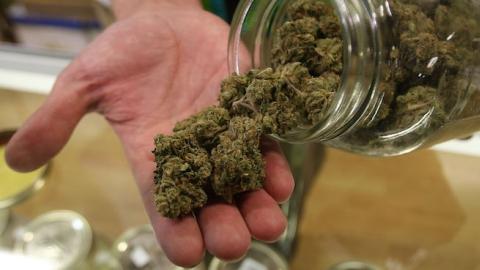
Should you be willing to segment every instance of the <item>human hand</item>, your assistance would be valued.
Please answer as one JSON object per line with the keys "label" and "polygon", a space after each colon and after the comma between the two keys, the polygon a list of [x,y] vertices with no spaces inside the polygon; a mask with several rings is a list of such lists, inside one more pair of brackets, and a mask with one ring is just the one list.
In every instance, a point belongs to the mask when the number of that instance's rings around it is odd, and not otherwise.
{"label": "human hand", "polygon": [[18,171],[29,171],[41,166],[57,154],[66,143],[78,122],[88,112],[98,112],[106,118],[120,138],[144,201],[145,206],[158,239],[167,256],[178,265],[188,267],[199,263],[203,257],[205,249],[221,259],[230,260],[239,258],[247,252],[251,237],[265,241],[275,241],[286,228],[286,221],[277,203],[287,200],[293,189],[293,178],[277,144],[268,140],[263,143],[267,177],[264,189],[240,195],[234,205],[223,202],[212,203],[199,211],[197,215],[175,220],[164,218],[156,212],[153,202],[153,172],[155,166],[152,153],[154,136],[159,133],[171,133],[174,124],[216,102],[221,80],[228,75],[226,54],[227,50],[228,26],[218,18],[202,10],[199,5],[184,6],[175,1],[160,1],[156,3],[150,2],[137,9],[133,14],[115,23],[100,36],[60,75],[51,94],[42,106],[13,137],[7,148],[7,162]]}

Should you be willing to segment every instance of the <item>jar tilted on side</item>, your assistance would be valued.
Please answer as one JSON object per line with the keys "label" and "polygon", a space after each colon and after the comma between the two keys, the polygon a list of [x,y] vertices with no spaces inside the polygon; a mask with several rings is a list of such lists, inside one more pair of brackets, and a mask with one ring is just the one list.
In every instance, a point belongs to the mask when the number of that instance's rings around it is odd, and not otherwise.
{"label": "jar tilted on side", "polygon": [[[231,72],[242,73],[245,67],[261,68],[279,65],[276,53],[280,50],[288,51],[292,45],[282,41],[283,37],[279,31],[283,27],[295,27],[298,35],[294,45],[305,51],[318,52],[312,56],[321,59],[330,58],[332,64],[341,66],[339,83],[331,97],[328,107],[307,124],[299,122],[293,130],[272,136],[284,141],[297,143],[310,142],[321,142],[334,147],[367,155],[388,156],[403,154],[420,148],[424,148],[451,139],[465,136],[480,130],[480,0],[453,0],[449,1],[431,0],[369,0],[365,1],[347,0],[322,1],[318,0],[243,0],[233,21],[229,50]],[[332,6],[336,16],[343,46],[341,63],[335,63],[336,58],[320,50],[325,43],[324,29],[336,25],[325,21],[329,14],[298,12],[321,2]],[[315,31],[305,30],[297,25],[305,25],[310,19],[315,25]],[[308,68],[311,76],[325,76],[316,68]],[[311,58],[294,58],[305,64]]]}

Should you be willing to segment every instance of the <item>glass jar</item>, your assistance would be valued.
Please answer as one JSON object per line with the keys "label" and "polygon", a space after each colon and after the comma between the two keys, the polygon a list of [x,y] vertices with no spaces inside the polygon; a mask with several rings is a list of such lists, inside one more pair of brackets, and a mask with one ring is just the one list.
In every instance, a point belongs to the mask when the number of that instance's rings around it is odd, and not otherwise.
{"label": "glass jar", "polygon": [[[343,68],[340,85],[327,112],[320,123],[310,126],[301,126],[286,134],[272,136],[280,140],[294,143],[321,142],[334,147],[366,155],[385,156],[399,155],[451,139],[465,136],[480,130],[480,1],[474,0],[416,0],[332,0],[327,2],[334,8],[342,30],[343,48]],[[272,49],[277,29],[287,20],[286,11],[295,0],[245,0],[240,3],[233,21],[229,47],[229,64],[231,72],[243,73],[246,67],[262,68],[272,66]]]}
{"label": "glass jar", "polygon": [[85,262],[92,247],[93,233],[89,223],[84,217],[75,212],[64,210],[59,211],[53,211],[43,214],[16,230],[14,237],[14,249],[15,253],[22,257],[24,261],[37,263],[39,269],[54,269],[58,270],[67,269],[80,269]]}
{"label": "glass jar", "polygon": [[1,130],[0,133],[0,237],[5,229],[6,230],[9,225],[10,211],[11,208],[16,205],[27,199],[42,188],[45,184],[47,174],[49,167],[48,165],[42,167],[32,172],[26,173],[19,173],[9,168],[4,158],[6,149],[6,145],[14,134],[16,130]]}
{"label": "glass jar", "polygon": [[241,259],[237,261],[233,262],[226,262],[221,260],[217,258],[213,258],[209,266],[208,270],[288,270],[288,264],[286,259],[273,248],[265,244],[253,241],[246,255]]}
{"label": "glass jar", "polygon": [[[138,227],[132,228],[123,233],[115,242],[113,245],[113,253],[121,265],[121,269],[125,269],[134,270],[138,269],[147,270],[154,270],[158,269],[165,270],[184,270],[187,268],[180,267],[175,265],[168,259],[156,240],[155,234],[151,225],[143,225]],[[188,269],[195,270],[205,270],[205,266],[203,262],[198,265]]]}

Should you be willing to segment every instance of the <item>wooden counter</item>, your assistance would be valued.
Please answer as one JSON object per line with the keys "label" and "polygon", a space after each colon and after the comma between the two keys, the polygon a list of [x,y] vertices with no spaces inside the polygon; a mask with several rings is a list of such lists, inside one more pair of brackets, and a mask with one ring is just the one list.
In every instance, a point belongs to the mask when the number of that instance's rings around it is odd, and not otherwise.
{"label": "wooden counter", "polygon": [[324,164],[315,182],[309,189],[304,207],[303,217],[300,227],[298,248],[292,263],[292,269],[329,269],[329,266],[341,261],[356,260],[376,264],[380,269],[397,270],[409,269],[434,270],[475,270],[480,268],[480,159],[470,157],[424,151],[397,158],[383,159],[366,158],[332,150],[327,150]]}
{"label": "wooden counter", "polygon": [[[405,269],[438,270],[480,270],[480,158],[476,158],[425,151],[397,158],[385,159],[373,159],[349,154],[330,149],[326,151],[323,165],[317,177],[308,190],[299,231],[299,239],[296,252],[291,263],[292,269],[313,269],[324,270],[341,261],[358,260],[375,264],[382,269],[395,270]],[[141,202],[118,140],[101,116],[91,114],[83,120],[67,146],[54,161],[46,186],[36,195],[16,208],[14,213],[32,218],[48,210],[69,209],[80,212],[87,218],[98,234],[114,240],[125,229],[148,222]],[[43,97],[0,90],[0,129],[16,127],[42,102]]]}

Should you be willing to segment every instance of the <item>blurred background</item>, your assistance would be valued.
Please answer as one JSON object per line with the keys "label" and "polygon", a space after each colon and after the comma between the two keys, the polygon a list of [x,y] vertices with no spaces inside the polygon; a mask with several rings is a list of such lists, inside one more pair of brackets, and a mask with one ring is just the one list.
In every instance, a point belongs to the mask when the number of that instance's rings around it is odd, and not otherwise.
{"label": "blurred background", "polygon": [[[296,179],[296,190],[291,200],[282,206],[289,219],[288,230],[279,242],[271,245],[255,243],[247,256],[239,262],[227,264],[209,256],[197,269],[228,269],[251,270],[280,269],[358,270],[371,269],[404,270],[480,270],[480,136],[475,135],[470,138],[449,142],[433,149],[420,151],[403,157],[380,159],[357,156],[316,145],[283,146]],[[68,145],[47,167],[26,175],[14,173],[6,167],[4,160],[0,157],[0,269],[178,269],[169,263],[156,243],[119,141],[104,120],[99,115],[89,114],[80,124]],[[49,92],[59,72],[86,46],[115,20],[106,1],[80,0],[0,0],[0,155],[4,150],[4,145],[18,126],[39,107]],[[230,22],[238,1],[203,1],[205,8]]]}

